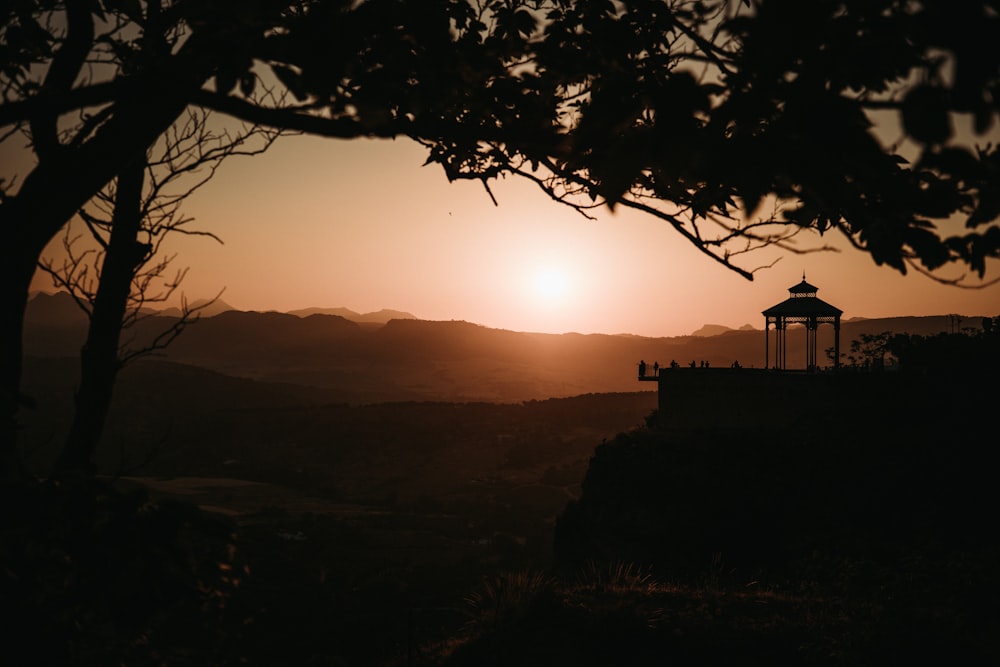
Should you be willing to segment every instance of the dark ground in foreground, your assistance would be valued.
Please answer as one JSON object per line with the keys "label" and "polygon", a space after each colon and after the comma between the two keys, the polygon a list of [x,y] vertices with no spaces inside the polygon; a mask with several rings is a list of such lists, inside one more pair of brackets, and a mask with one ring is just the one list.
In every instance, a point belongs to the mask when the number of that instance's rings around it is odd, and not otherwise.
{"label": "dark ground in foreground", "polygon": [[[926,661],[997,665],[1000,542],[992,528],[999,505],[989,462],[995,392],[965,392],[946,409],[922,403],[915,391],[878,407],[890,429],[872,428],[867,406],[853,404],[808,438],[795,431],[714,430],[709,414],[693,416],[700,429],[643,428],[655,394],[597,395],[517,405],[423,403],[192,411],[173,425],[172,440],[137,471],[96,484],[4,488],[6,506],[25,509],[5,516],[2,558],[10,644],[64,664],[311,665],[599,665],[720,664],[877,665]],[[138,410],[117,426],[118,442],[140,443],[151,425]]]}

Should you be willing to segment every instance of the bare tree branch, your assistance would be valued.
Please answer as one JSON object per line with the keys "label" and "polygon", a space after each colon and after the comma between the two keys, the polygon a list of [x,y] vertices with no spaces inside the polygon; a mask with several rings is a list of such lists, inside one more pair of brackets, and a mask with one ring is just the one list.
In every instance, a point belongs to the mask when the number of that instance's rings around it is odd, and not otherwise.
{"label": "bare tree branch", "polygon": [[[206,303],[191,307],[182,296],[180,318],[151,340],[139,344],[130,332],[137,323],[156,314],[152,307],[170,302],[179,289],[188,269],[167,274],[177,254],[163,254],[164,243],[174,234],[207,238],[223,243],[215,233],[190,227],[194,219],[181,213],[181,204],[213,178],[222,162],[228,157],[257,155],[267,150],[283,132],[262,127],[216,128],[212,126],[210,112],[192,108],[182,115],[151,151],[147,161],[144,192],[140,207],[142,219],[140,229],[142,258],[136,266],[123,321],[118,364],[123,365],[143,356],[161,351],[199,317],[199,313],[217,301],[222,291]],[[55,286],[68,292],[88,315],[92,312],[94,297],[101,278],[101,266],[112,230],[112,220],[118,194],[116,182],[112,182],[92,199],[88,207],[80,210],[78,216],[89,233],[90,243],[84,243],[81,235],[72,233],[72,225],[67,226],[62,245],[62,262],[43,256],[38,267],[51,277]]]}

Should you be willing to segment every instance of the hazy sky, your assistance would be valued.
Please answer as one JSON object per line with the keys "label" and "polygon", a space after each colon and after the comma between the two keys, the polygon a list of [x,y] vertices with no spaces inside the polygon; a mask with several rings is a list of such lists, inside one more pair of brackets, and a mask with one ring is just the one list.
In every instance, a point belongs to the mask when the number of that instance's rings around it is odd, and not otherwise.
{"label": "hazy sky", "polygon": [[[224,288],[223,300],[239,310],[285,310],[309,307],[346,307],[361,313],[386,308],[408,311],[423,320],[467,320],[495,328],[537,332],[630,333],[647,336],[687,335],[706,323],[763,328],[762,310],[788,297],[787,289],[805,276],[819,288],[818,296],[843,310],[845,318],[959,313],[968,316],[1000,314],[1000,285],[980,291],[944,287],[916,274],[903,277],[856,251],[784,256],[775,266],[759,271],[752,283],[705,257],[665,224],[633,212],[603,213],[593,222],[547,198],[530,183],[511,178],[493,187],[500,206],[494,205],[479,183],[449,183],[438,166],[422,167],[425,151],[411,140],[335,140],[285,136],[263,156],[229,159],[213,180],[185,203],[184,211],[197,219],[197,226],[221,236],[224,245],[199,237],[177,244],[176,266],[191,268],[182,288],[190,300],[210,296]],[[750,258],[744,265],[766,265],[776,256],[771,250]],[[49,277],[37,276],[35,288],[51,290]]]}

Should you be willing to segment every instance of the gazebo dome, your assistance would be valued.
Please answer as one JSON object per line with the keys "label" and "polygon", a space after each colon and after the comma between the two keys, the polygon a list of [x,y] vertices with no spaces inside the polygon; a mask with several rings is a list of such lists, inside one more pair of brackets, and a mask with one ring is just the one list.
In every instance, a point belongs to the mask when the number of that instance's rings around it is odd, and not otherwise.
{"label": "gazebo dome", "polygon": [[818,290],[818,288],[808,283],[805,278],[804,274],[801,282],[787,289],[789,290],[790,296],[794,297],[807,296],[815,296]]}
{"label": "gazebo dome", "polygon": [[[809,318],[813,317],[826,318],[838,318],[842,315],[843,311],[817,297],[818,288],[807,282],[804,274],[801,282],[789,288],[789,298],[761,312],[766,318],[779,317],[784,318]],[[793,321],[802,321],[801,319],[797,319]]]}

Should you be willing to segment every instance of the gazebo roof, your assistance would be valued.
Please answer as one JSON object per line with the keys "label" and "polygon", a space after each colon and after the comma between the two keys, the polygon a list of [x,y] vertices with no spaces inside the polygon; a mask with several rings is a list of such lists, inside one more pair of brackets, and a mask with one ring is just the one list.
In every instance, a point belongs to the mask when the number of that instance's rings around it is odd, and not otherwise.
{"label": "gazebo roof", "polygon": [[761,313],[767,317],[838,317],[844,312],[817,297],[812,296],[808,297],[791,297],[763,311]]}
{"label": "gazebo roof", "polygon": [[783,318],[794,317],[828,317],[839,318],[843,311],[824,301],[815,296],[818,288],[807,282],[804,271],[801,282],[789,288],[789,298],[763,311],[764,317],[779,317]]}
{"label": "gazebo roof", "polygon": [[791,294],[812,293],[817,293],[818,288],[808,283],[803,275],[802,281],[796,285],[787,289]]}

